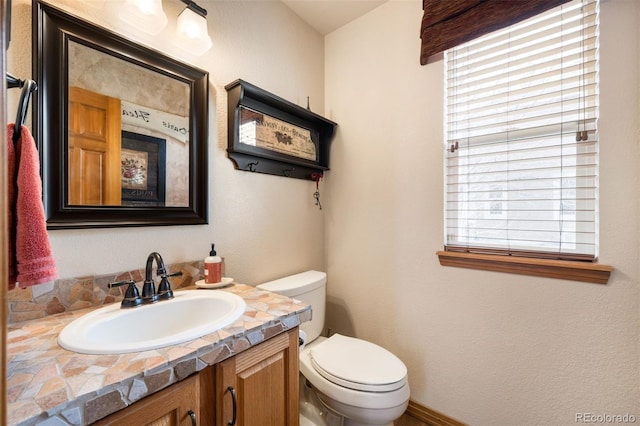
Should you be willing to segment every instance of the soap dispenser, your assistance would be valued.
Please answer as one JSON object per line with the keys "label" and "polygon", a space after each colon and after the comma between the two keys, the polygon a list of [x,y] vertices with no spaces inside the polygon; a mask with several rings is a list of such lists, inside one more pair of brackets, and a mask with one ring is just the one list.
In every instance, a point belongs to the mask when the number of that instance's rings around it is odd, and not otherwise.
{"label": "soap dispenser", "polygon": [[222,259],[217,254],[214,248],[215,244],[211,244],[211,249],[209,255],[205,258],[204,263],[204,279],[205,283],[209,284],[213,284],[218,283],[222,281]]}

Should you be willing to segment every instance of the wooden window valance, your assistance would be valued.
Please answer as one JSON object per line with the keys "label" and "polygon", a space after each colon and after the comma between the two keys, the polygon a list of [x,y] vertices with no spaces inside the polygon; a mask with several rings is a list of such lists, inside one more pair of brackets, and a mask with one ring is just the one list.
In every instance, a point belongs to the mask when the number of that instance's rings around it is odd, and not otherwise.
{"label": "wooden window valance", "polygon": [[488,33],[508,26],[531,17],[569,1],[570,0],[423,0],[423,8],[424,12],[421,27],[421,48],[420,61],[422,65],[427,64],[429,57]]}

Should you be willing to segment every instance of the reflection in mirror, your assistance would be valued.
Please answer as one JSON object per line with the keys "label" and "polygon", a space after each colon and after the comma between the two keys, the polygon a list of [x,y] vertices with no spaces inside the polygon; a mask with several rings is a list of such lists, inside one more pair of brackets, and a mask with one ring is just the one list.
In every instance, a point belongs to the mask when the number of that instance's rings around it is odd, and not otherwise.
{"label": "reflection in mirror", "polygon": [[188,84],[75,42],[69,42],[68,74],[69,88],[68,180],[69,205],[111,205],[188,206],[189,160],[189,88]]}
{"label": "reflection in mirror", "polygon": [[207,175],[208,73],[180,62],[78,18],[38,0],[34,5],[34,63],[39,89],[34,107],[35,112],[34,131],[42,156],[44,200],[48,229],[98,227],[191,224],[207,224]]}

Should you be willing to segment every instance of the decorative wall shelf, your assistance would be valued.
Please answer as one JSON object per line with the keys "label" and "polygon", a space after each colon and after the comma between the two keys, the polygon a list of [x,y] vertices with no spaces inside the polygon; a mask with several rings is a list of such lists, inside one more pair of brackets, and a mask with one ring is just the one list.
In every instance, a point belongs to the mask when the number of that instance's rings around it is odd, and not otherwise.
{"label": "decorative wall shelf", "polygon": [[329,169],[329,145],[334,135],[336,123],[242,80],[236,80],[226,86],[228,101],[228,155],[235,165],[236,169],[241,170],[309,180],[317,180],[317,176]]}

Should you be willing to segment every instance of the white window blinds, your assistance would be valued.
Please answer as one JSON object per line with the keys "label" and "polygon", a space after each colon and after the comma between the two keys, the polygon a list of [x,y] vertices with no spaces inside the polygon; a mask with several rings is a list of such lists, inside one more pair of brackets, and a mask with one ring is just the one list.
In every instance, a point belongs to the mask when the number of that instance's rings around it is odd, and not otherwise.
{"label": "white window blinds", "polygon": [[597,199],[598,35],[598,0],[575,0],[530,19],[449,50],[446,54],[446,115],[445,184],[446,188],[445,245],[447,250],[496,253],[566,259],[595,259],[597,251],[598,205]]}

